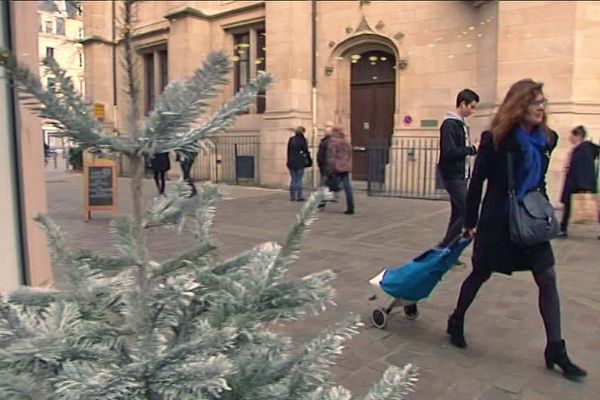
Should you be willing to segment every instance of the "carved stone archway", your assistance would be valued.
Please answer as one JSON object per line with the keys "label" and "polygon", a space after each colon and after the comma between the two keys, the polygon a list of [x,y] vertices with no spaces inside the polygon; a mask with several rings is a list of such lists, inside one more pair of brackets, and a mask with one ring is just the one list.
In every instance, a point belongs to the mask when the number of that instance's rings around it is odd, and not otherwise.
{"label": "carved stone archway", "polygon": [[397,128],[399,119],[398,114],[400,99],[399,92],[400,84],[399,73],[406,65],[406,60],[401,57],[400,52],[395,42],[390,38],[372,31],[364,19],[356,29],[353,35],[345,39],[334,46],[329,56],[325,69],[325,73],[331,82],[327,87],[328,95],[334,103],[334,117],[335,123],[341,125],[347,133],[351,131],[351,63],[350,56],[354,54],[361,54],[373,51],[381,51],[393,55],[396,61],[396,74],[394,96],[394,132]]}

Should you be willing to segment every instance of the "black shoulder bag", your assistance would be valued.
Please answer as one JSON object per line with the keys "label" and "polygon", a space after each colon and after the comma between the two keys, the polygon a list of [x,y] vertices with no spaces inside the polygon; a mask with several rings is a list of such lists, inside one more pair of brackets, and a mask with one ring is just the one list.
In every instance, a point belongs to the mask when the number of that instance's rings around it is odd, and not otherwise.
{"label": "black shoulder bag", "polygon": [[508,159],[509,217],[509,233],[511,241],[520,246],[526,247],[549,241],[557,236],[561,230],[558,221],[555,216],[553,208],[546,196],[538,189],[527,193],[521,202],[516,198],[514,171],[513,156],[510,150],[507,154]]}

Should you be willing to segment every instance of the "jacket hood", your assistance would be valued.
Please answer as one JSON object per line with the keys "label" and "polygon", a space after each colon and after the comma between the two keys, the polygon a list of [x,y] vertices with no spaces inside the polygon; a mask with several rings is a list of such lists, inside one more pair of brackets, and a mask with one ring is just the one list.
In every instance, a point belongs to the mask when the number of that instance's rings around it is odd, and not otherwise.
{"label": "jacket hood", "polygon": [[465,124],[465,120],[453,112],[448,111],[445,115],[444,117],[444,121],[450,119],[459,121],[461,124]]}

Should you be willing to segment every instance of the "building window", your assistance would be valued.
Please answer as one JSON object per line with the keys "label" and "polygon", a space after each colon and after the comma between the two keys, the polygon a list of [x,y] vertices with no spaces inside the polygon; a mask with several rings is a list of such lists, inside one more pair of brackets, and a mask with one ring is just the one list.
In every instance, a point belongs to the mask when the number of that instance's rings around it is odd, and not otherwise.
{"label": "building window", "polygon": [[156,53],[159,58],[160,74],[160,92],[162,92],[169,82],[168,77],[168,55],[167,50],[162,50]]}
{"label": "building window", "polygon": [[[234,93],[236,93],[248,83],[251,78],[266,71],[266,33],[264,27],[258,28],[250,28],[245,31],[232,32],[234,46],[232,59],[234,63]],[[256,113],[265,113],[266,105],[265,91],[261,91],[257,96],[255,107]]]}
{"label": "building window", "polygon": [[155,100],[155,89],[154,82],[155,78],[154,73],[154,60],[153,53],[149,53],[144,55],[144,70],[145,82],[144,86],[145,98],[145,112],[148,113],[154,108]]}
{"label": "building window", "polygon": [[54,58],[54,48],[50,47],[46,47],[46,57],[50,58]]}
{"label": "building window", "polygon": [[45,33],[49,34],[53,33],[53,25],[52,21],[45,21],[44,24],[44,29]]}
{"label": "building window", "polygon": [[165,49],[161,49],[146,53],[143,54],[144,74],[144,82],[145,112],[148,113],[153,110],[157,98],[168,84],[168,51]]}
{"label": "building window", "polygon": [[83,54],[84,53],[80,52],[78,54],[78,63],[79,67],[83,67]]}
{"label": "building window", "polygon": [[235,63],[234,70],[234,92],[236,93],[250,81],[250,70],[249,66],[250,52],[250,33],[234,34],[234,54],[233,59]]}
{"label": "building window", "polygon": [[84,37],[84,28],[79,28],[78,34],[78,38],[81,39],[85,38]]}
{"label": "building window", "polygon": [[[264,29],[257,31],[256,52],[256,56],[255,65],[257,66],[256,71],[257,74],[264,73],[267,67],[266,64],[266,33]],[[256,104],[256,112],[260,114],[265,112],[266,106],[266,102],[265,91],[263,90],[258,93]]]}
{"label": "building window", "polygon": [[56,18],[56,34],[61,35],[65,35],[65,19],[61,17],[57,17],[59,18]]}

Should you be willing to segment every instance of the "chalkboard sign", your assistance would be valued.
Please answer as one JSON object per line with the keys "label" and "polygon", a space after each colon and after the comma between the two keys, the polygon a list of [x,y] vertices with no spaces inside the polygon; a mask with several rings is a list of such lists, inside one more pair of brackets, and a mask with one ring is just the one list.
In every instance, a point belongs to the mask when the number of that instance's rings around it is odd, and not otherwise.
{"label": "chalkboard sign", "polygon": [[84,170],[84,207],[85,221],[89,220],[91,216],[91,211],[111,211],[116,214],[116,166],[114,162],[110,160],[100,159],[86,164]]}
{"label": "chalkboard sign", "polygon": [[109,166],[90,166],[88,169],[88,206],[106,206],[113,205],[114,201],[113,196],[113,178],[112,173],[113,169]]}

